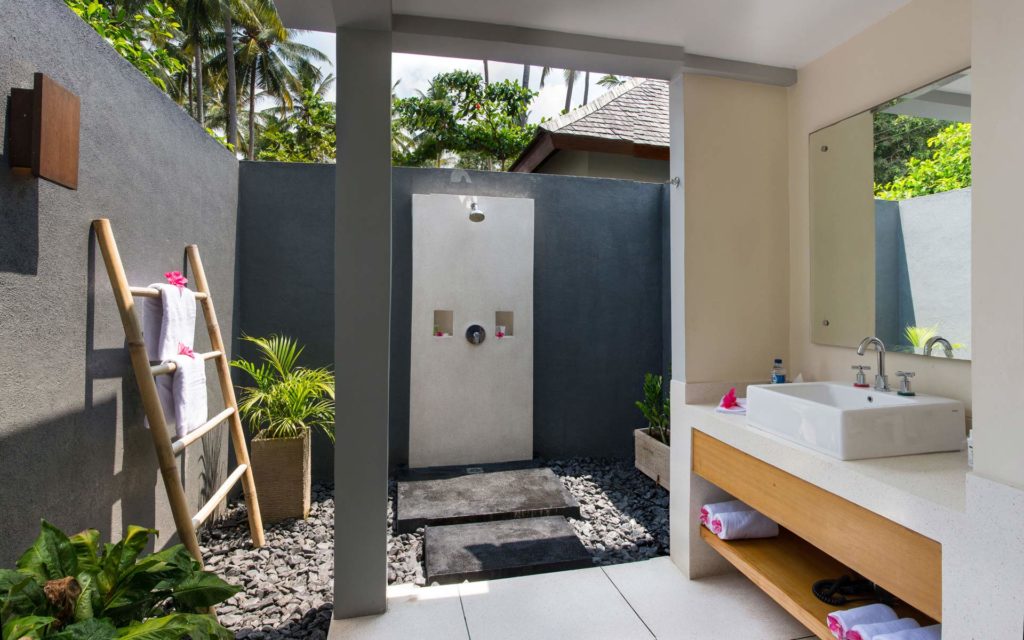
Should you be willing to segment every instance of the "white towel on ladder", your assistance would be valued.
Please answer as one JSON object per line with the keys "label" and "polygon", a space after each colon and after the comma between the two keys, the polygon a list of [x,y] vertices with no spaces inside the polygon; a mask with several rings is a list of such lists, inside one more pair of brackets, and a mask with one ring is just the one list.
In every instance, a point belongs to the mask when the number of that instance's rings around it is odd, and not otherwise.
{"label": "white towel on ladder", "polygon": [[183,355],[177,355],[169,360],[176,365],[175,371],[169,374],[156,377],[156,384],[165,419],[168,425],[174,425],[176,437],[181,438],[208,420],[207,394],[205,364],[202,359]]}
{"label": "white towel on ladder", "polygon": [[143,338],[150,361],[163,362],[173,359],[179,352],[179,343],[192,347],[194,343],[196,312],[196,303],[195,294],[191,290],[164,283],[157,283],[149,286],[160,291],[160,298],[142,297]]}

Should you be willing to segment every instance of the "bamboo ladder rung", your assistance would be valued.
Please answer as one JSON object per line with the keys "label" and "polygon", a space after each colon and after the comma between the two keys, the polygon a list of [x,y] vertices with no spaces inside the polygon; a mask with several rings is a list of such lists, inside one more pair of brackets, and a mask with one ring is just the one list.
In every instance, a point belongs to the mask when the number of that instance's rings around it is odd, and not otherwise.
{"label": "bamboo ladder rung", "polygon": [[199,439],[214,428],[221,424],[231,416],[235,411],[233,407],[228,407],[219,413],[202,425],[196,428],[181,438],[172,442],[172,449],[174,454],[178,455],[185,450],[185,448]]}
{"label": "bamboo ladder rung", "polygon": [[231,488],[240,481],[249,466],[243,463],[238,466],[196,514],[192,518],[192,523],[193,527],[197,527],[203,523],[216,509],[219,505],[226,497]]}
{"label": "bamboo ladder rung", "polygon": [[[150,287],[129,287],[130,292],[133,296],[142,297],[158,298],[161,295],[158,289]],[[195,291],[194,294],[196,300],[205,300],[207,296],[206,292]]]}
{"label": "bamboo ladder rung", "polygon": [[[177,370],[177,365],[172,361],[168,361],[163,363],[151,366],[151,372],[154,376],[170,374]],[[210,352],[195,354],[196,359],[205,361],[222,355],[221,351],[210,351]]]}

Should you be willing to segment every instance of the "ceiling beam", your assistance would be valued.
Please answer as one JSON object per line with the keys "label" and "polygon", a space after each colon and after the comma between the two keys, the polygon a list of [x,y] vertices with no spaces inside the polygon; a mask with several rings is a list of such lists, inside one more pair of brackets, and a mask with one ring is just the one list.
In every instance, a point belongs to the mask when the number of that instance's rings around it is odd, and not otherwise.
{"label": "ceiling beam", "polygon": [[393,44],[395,52],[499,61],[668,80],[680,72],[701,74],[788,87],[796,82],[796,71],[792,69],[739,61],[689,54],[680,46],[623,40],[538,29],[487,23],[396,14],[392,18]]}

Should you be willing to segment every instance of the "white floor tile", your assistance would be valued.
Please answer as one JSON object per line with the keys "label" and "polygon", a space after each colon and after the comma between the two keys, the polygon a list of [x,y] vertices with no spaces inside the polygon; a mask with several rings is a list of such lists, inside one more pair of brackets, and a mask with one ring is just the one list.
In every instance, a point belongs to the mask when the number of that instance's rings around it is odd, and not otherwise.
{"label": "white floor tile", "polygon": [[386,614],[343,620],[334,620],[331,625],[328,640],[393,640],[405,638],[420,640],[469,640],[457,585],[418,589],[410,585],[388,588],[388,610]]}
{"label": "white floor tile", "polygon": [[461,586],[462,600],[471,640],[521,640],[525,639],[590,640],[651,640],[652,636],[600,568],[586,569],[513,578],[482,583],[468,583]]}
{"label": "white floor tile", "polygon": [[735,573],[690,581],[675,566],[667,556],[646,561],[605,567],[604,570],[621,593],[659,640],[745,640],[751,638],[762,640],[787,640],[806,637],[809,631],[741,574]]}

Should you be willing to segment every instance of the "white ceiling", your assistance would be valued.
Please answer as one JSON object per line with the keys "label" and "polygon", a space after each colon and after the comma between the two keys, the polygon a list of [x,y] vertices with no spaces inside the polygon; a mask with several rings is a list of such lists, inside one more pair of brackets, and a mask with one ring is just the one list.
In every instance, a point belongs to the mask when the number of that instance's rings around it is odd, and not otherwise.
{"label": "white ceiling", "polygon": [[392,0],[393,13],[494,23],[637,41],[684,46],[688,53],[794,68],[812,61],[904,5],[909,0],[500,0]]}
{"label": "white ceiling", "polygon": [[[910,0],[391,0],[391,13],[508,25],[641,42],[683,46],[688,53],[797,69],[817,58],[906,4]],[[275,0],[287,24],[292,27],[333,30],[331,0]],[[342,12],[356,11],[361,13],[386,4],[388,0],[333,0]]]}

